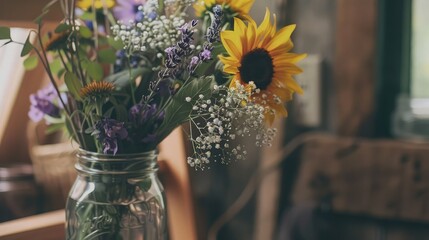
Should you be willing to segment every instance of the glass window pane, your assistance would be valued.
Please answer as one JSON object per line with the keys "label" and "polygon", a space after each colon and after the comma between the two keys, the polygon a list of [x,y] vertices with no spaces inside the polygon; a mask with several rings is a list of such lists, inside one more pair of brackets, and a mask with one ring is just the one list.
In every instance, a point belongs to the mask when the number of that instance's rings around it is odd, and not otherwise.
{"label": "glass window pane", "polygon": [[429,0],[413,0],[412,19],[412,37],[411,56],[412,60],[411,71],[411,96],[415,98],[429,98],[429,26]]}

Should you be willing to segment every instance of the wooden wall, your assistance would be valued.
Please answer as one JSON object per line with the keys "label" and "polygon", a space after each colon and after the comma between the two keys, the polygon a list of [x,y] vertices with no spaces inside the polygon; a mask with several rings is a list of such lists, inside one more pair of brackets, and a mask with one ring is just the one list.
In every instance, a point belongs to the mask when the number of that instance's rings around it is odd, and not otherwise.
{"label": "wooden wall", "polygon": [[[29,158],[27,142],[27,135],[26,130],[29,119],[27,115],[29,107],[29,95],[37,91],[45,77],[44,71],[41,66],[36,69],[26,73],[22,82],[22,85],[19,90],[17,96],[10,96],[16,99],[11,114],[8,118],[3,138],[0,145],[0,163],[9,162],[30,162]],[[2,0],[0,4],[0,26],[32,28],[37,26],[31,22],[41,13],[42,9],[50,0]],[[62,13],[58,5],[50,11],[46,18],[47,21],[61,19]]]}

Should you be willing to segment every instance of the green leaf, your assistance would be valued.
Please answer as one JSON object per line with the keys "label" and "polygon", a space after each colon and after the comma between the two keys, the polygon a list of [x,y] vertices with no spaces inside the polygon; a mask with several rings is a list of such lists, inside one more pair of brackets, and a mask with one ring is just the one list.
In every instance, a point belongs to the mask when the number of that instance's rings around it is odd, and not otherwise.
{"label": "green leaf", "polygon": [[84,38],[91,38],[92,36],[92,32],[89,28],[84,26],[80,26],[79,29],[80,36]]}
{"label": "green leaf", "polygon": [[93,80],[98,81],[102,80],[103,76],[103,69],[101,65],[99,63],[95,62],[89,62],[83,65],[86,70],[87,73]]}
{"label": "green leaf", "polygon": [[116,60],[116,51],[112,49],[105,49],[98,51],[98,57],[99,61],[103,63],[107,63],[114,64]]}
{"label": "green leaf", "polygon": [[[165,111],[165,118],[160,128],[160,141],[165,137],[173,130],[178,126],[186,121],[190,120],[190,115],[192,112],[192,108],[198,99],[199,95],[203,95],[205,99],[210,98],[212,94],[212,90],[215,83],[214,76],[208,76],[197,79],[194,79],[189,83],[181,87],[179,91],[172,97],[172,101],[166,106]],[[187,96],[191,98],[191,101],[186,101]]]}
{"label": "green leaf", "polygon": [[65,83],[66,84],[69,91],[77,100],[81,101],[82,99],[80,95],[80,91],[82,87],[82,84],[78,78],[75,74],[70,72],[66,72],[64,77]]}
{"label": "green leaf", "polygon": [[109,45],[113,47],[114,49],[118,50],[122,50],[124,47],[124,45],[122,41],[120,40],[116,40],[112,37],[109,37],[107,40]]}
{"label": "green leaf", "polygon": [[148,192],[150,189],[152,185],[152,182],[150,178],[146,178],[143,180],[138,182],[139,187],[142,189],[143,189],[144,192]]}
{"label": "green leaf", "polygon": [[54,59],[49,65],[51,70],[54,75],[58,76],[59,73],[63,67],[61,60],[58,58]]}
{"label": "green leaf", "polygon": [[24,63],[24,68],[28,71],[33,69],[37,67],[38,63],[38,57],[36,55],[32,55],[25,59],[23,65]]}
{"label": "green leaf", "polygon": [[21,57],[22,57],[28,54],[33,50],[33,46],[30,41],[30,33],[27,37],[27,38],[24,44],[23,48],[21,52]]}
{"label": "green leaf", "polygon": [[94,14],[91,12],[85,11],[87,12],[83,12],[83,14],[78,17],[82,20],[87,20],[89,21],[94,19]]}
{"label": "green leaf", "polygon": [[8,27],[4,27],[0,26],[0,40],[3,39],[7,39],[7,40],[11,39],[10,28]]}
{"label": "green leaf", "polygon": [[58,25],[55,30],[55,33],[60,33],[71,30],[72,28],[72,26],[68,24],[62,23]]}
{"label": "green leaf", "polygon": [[57,124],[52,124],[48,125],[46,130],[46,134],[50,134],[63,130],[65,128],[65,124],[63,123],[55,123]]}
{"label": "green leaf", "polygon": [[143,68],[137,68],[129,70],[128,69],[112,75],[108,76],[105,80],[112,83],[118,88],[124,88],[130,85],[131,82],[135,82],[133,81],[142,74],[144,70]]}

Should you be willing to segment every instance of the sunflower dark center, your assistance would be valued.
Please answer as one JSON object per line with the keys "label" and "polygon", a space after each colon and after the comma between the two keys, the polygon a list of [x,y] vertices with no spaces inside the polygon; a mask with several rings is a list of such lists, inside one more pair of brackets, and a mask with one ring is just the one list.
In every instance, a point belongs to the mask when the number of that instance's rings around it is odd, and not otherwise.
{"label": "sunflower dark center", "polygon": [[273,60],[270,55],[269,52],[262,48],[258,48],[249,52],[242,57],[241,63],[241,67],[239,69],[242,81],[248,83],[252,81],[255,83],[256,87],[262,90],[266,89],[270,84],[272,80],[274,73],[274,69]]}

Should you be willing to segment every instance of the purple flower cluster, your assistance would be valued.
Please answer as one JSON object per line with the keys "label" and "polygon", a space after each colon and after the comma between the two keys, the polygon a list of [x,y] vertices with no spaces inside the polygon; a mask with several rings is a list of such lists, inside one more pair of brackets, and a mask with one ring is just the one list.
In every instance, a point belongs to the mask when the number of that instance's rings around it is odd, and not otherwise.
{"label": "purple flower cluster", "polygon": [[187,69],[191,74],[194,73],[197,68],[201,63],[210,61],[212,58],[213,43],[218,42],[220,38],[220,33],[222,25],[221,23],[222,21],[222,17],[223,15],[221,6],[217,5],[213,8],[213,12],[215,17],[210,26],[206,35],[206,39],[207,41],[198,56],[196,56],[192,57]]}
{"label": "purple flower cluster", "polygon": [[54,87],[52,85],[48,85],[48,86],[40,90],[35,94],[30,94],[30,100],[31,104],[30,109],[28,115],[32,121],[37,122],[43,119],[45,115],[56,118],[60,118],[60,111],[63,107],[60,101],[58,101],[58,97]]}
{"label": "purple flower cluster", "polygon": [[166,69],[160,72],[160,78],[177,77],[183,70],[181,67],[182,60],[187,57],[192,53],[191,45],[193,40],[194,29],[198,22],[197,20],[193,20],[190,22],[185,24],[179,28],[181,35],[181,39],[173,46],[166,49],[165,51],[167,54],[165,63]]}
{"label": "purple flower cluster", "polygon": [[128,136],[128,132],[125,127],[123,122],[119,122],[113,119],[104,118],[100,120],[95,124],[95,129],[92,134],[96,136],[98,140],[102,143],[103,149],[103,153],[106,154],[111,153],[116,154],[118,150],[118,140],[125,140]]}
{"label": "purple flower cluster", "polygon": [[130,119],[137,127],[142,125],[149,126],[140,138],[143,143],[147,143],[155,141],[156,137],[155,133],[156,131],[162,123],[165,117],[165,112],[159,110],[157,104],[144,104],[140,103],[135,105],[130,109],[129,114]]}
{"label": "purple flower cluster", "polygon": [[220,5],[216,5],[213,9],[214,16],[214,20],[212,21],[211,25],[208,29],[208,31],[206,37],[207,41],[210,43],[218,42],[220,38],[220,33],[222,25],[222,23],[221,25],[223,15],[222,8]]}
{"label": "purple flower cluster", "polygon": [[113,9],[113,13],[116,19],[120,21],[125,24],[136,21],[138,22],[142,21],[144,17],[144,13],[139,8],[145,4],[147,0],[117,0],[117,4]]}

